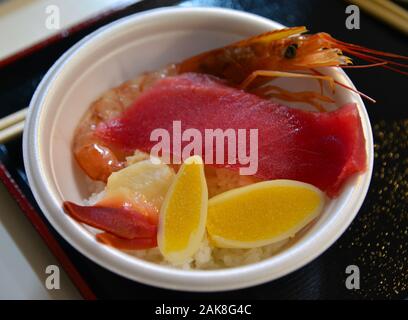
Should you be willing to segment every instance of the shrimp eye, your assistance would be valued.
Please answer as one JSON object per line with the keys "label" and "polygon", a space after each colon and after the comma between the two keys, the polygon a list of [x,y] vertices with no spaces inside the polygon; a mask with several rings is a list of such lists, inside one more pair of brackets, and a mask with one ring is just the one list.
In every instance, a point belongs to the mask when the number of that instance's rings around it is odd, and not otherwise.
{"label": "shrimp eye", "polygon": [[296,55],[298,46],[296,45],[298,44],[290,44],[286,49],[284,53],[285,58],[290,59],[294,58]]}

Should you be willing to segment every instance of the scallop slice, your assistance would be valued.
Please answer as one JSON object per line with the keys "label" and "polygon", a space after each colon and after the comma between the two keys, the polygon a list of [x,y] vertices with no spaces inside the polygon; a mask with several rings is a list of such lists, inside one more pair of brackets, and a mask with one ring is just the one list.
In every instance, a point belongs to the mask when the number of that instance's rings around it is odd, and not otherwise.
{"label": "scallop slice", "polygon": [[154,164],[150,159],[140,161],[132,164],[122,170],[112,173],[108,179],[105,192],[105,198],[100,202],[103,204],[113,206],[117,203],[121,206],[127,206],[151,218],[152,223],[157,223],[157,217],[165,196],[175,176],[174,170],[169,166],[157,160]]}

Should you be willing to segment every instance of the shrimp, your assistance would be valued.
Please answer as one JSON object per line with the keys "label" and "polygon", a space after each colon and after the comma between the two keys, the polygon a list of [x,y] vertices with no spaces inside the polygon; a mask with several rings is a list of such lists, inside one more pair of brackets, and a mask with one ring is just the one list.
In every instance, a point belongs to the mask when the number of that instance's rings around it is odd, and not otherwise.
{"label": "shrimp", "polygon": [[[320,111],[324,111],[319,102],[334,102],[331,98],[323,95],[323,81],[327,82],[333,91],[336,84],[356,92],[366,98],[375,101],[364,94],[337,81],[331,77],[323,74],[315,69],[321,67],[364,68],[381,66],[408,76],[408,72],[400,70],[408,65],[393,60],[399,59],[406,60],[408,57],[370,49],[360,46],[339,41],[335,39],[326,33],[306,34],[307,28],[302,26],[268,32],[243,40],[221,48],[202,53],[175,64],[171,64],[157,71],[144,74],[104,93],[99,99],[95,101],[81,121],[74,134],[73,151],[78,164],[89,177],[95,180],[106,181],[110,174],[126,166],[126,157],[131,155],[114,150],[112,146],[108,146],[96,138],[94,132],[99,123],[107,121],[116,117],[139,97],[141,93],[149,88],[159,79],[188,72],[205,73],[224,79],[232,85],[267,99],[272,97],[279,98],[289,101],[300,101],[308,103],[314,106]],[[290,92],[276,86],[269,85],[269,82],[279,77],[313,79],[319,81],[321,88],[321,93],[309,91],[297,92]],[[351,54],[372,64],[357,66],[352,64],[352,59],[342,53]]]}
{"label": "shrimp", "polygon": [[125,159],[132,154],[125,154],[106,145],[95,136],[94,132],[99,123],[112,119],[120,115],[122,111],[132,104],[143,91],[147,89],[159,79],[165,77],[175,74],[175,65],[170,65],[165,68],[154,72],[143,74],[116,87],[105,92],[100,98],[93,102],[76,129],[74,134],[73,145],[73,150],[76,161],[83,171],[93,180],[106,181],[110,174],[121,169],[125,166]]}
{"label": "shrimp", "polygon": [[[262,87],[275,78],[279,77],[316,79],[320,82],[327,81],[333,90],[335,84],[339,85],[353,91],[355,90],[335,80],[331,77],[324,75],[315,69],[321,67],[364,68],[380,66],[408,76],[408,72],[400,70],[396,67],[407,68],[408,65],[383,58],[408,59],[406,56],[383,52],[344,42],[335,39],[326,33],[304,34],[308,30],[303,26],[267,32],[232,44],[228,46],[203,53],[183,61],[179,66],[179,73],[196,72],[210,74],[225,79],[243,89],[256,94],[260,92],[262,97],[273,96],[271,90],[266,90]],[[279,89],[281,99],[292,101],[302,101],[312,104],[312,99],[327,101],[327,97],[314,92],[306,92],[291,94],[287,90]],[[373,63],[369,65],[354,66],[351,58],[342,53],[347,53],[361,59]],[[356,91],[359,95],[374,101],[365,95]],[[272,87],[272,91],[277,89]]]}

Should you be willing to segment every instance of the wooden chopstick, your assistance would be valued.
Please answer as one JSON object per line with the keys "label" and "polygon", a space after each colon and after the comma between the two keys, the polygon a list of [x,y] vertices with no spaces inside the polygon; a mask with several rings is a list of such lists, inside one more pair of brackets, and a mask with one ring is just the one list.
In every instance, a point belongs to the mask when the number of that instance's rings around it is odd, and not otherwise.
{"label": "wooden chopstick", "polygon": [[374,2],[384,7],[388,10],[401,17],[408,23],[408,11],[404,9],[404,8],[389,0],[371,0]]}
{"label": "wooden chopstick", "polygon": [[0,120],[0,144],[7,142],[19,135],[23,132],[24,126],[25,118],[27,114],[28,108],[23,109],[18,111],[5,117]]}
{"label": "wooden chopstick", "polygon": [[358,6],[362,9],[376,17],[380,19],[384,22],[398,29],[408,35],[408,13],[405,9],[398,5],[388,0],[347,0],[350,2]]}

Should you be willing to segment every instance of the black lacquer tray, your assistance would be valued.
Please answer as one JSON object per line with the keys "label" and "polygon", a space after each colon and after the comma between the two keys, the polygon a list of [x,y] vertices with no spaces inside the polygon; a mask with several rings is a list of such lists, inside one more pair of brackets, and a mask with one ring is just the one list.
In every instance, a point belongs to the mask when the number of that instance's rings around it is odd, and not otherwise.
{"label": "black lacquer tray", "polygon": [[[377,68],[361,70],[347,71],[358,89],[377,98],[377,104],[366,103],[373,128],[375,143],[375,163],[373,177],[367,197],[355,220],[339,240],[326,252],[303,268],[278,280],[254,287],[225,293],[192,293],[163,290],[133,282],[110,272],[92,262],[72,248],[48,223],[37,206],[28,186],[24,170],[21,148],[21,138],[0,147],[0,178],[59,260],[85,298],[165,299],[336,299],[381,298],[404,299],[408,297],[408,106],[406,98],[408,82],[404,76]],[[193,0],[189,1],[144,1],[96,20],[35,52],[0,69],[0,85],[1,117],[27,106],[36,87],[48,69],[61,54],[76,42],[100,26],[127,15],[162,6],[176,5],[189,6],[222,6],[259,14],[288,26],[305,25],[313,32],[324,31],[344,41],[357,43],[372,48],[408,55],[408,40],[405,36],[361,12],[360,30],[348,30],[345,25],[347,3],[339,0],[244,1],[214,0]],[[347,265],[357,265],[360,269],[360,290],[348,290],[344,284],[347,276],[345,272]]]}

